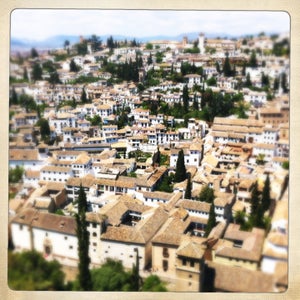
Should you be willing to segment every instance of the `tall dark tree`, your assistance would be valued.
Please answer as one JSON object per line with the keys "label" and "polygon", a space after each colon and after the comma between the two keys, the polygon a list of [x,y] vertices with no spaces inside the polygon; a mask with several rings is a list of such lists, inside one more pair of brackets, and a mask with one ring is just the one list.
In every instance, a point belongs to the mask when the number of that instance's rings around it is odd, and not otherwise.
{"label": "tall dark tree", "polygon": [[19,104],[19,101],[18,96],[14,87],[13,87],[11,92],[10,101],[10,105],[15,105]]}
{"label": "tall dark tree", "polygon": [[260,194],[258,188],[258,182],[256,181],[252,189],[251,194],[251,210],[250,217],[252,221],[252,226],[255,227],[258,225],[260,216],[261,209],[260,198]]}
{"label": "tall dark tree", "polygon": [[247,72],[245,86],[247,87],[251,87],[252,86],[251,77],[250,79],[250,74],[248,73]]}
{"label": "tall dark tree", "polygon": [[23,75],[23,80],[28,81],[29,80],[27,68],[25,67],[24,66]]}
{"label": "tall dark tree", "polygon": [[161,158],[161,154],[159,148],[160,147],[158,147],[156,152],[154,154],[152,158],[152,166],[160,166]]}
{"label": "tall dark tree", "polygon": [[39,55],[36,49],[34,48],[32,48],[31,51],[31,58],[35,58],[39,57]]}
{"label": "tall dark tree", "polygon": [[42,76],[43,72],[41,67],[39,63],[35,63],[33,67],[32,74],[32,78],[34,81],[41,80],[42,78]]}
{"label": "tall dark tree", "polygon": [[279,88],[279,80],[277,76],[274,80],[273,87],[273,91],[277,91]]}
{"label": "tall dark tree", "polygon": [[256,68],[258,66],[256,56],[256,52],[254,51],[252,51],[249,62],[249,66],[253,68]]}
{"label": "tall dark tree", "polygon": [[198,111],[199,109],[199,103],[198,102],[197,95],[198,94],[194,93],[193,104],[193,109],[194,111]]}
{"label": "tall dark tree", "polygon": [[287,93],[288,92],[287,83],[287,78],[285,73],[282,73],[281,76],[281,87],[284,93]]}
{"label": "tall dark tree", "polygon": [[70,67],[70,72],[78,72],[80,68],[79,67],[75,62],[74,59],[71,59],[69,67]]}
{"label": "tall dark tree", "polygon": [[48,80],[50,84],[54,85],[56,84],[60,84],[61,82],[60,77],[59,79],[59,75],[57,71],[55,71],[51,73],[50,76],[49,80]]}
{"label": "tall dark tree", "polygon": [[184,196],[185,199],[191,199],[192,195],[192,188],[191,177],[189,173],[188,175],[188,179],[186,188]]}
{"label": "tall dark tree", "polygon": [[87,209],[87,204],[86,195],[82,185],[80,185],[78,197],[78,212],[75,216],[76,220],[76,231],[78,242],[78,255],[79,259],[78,268],[79,273],[78,274],[78,279],[80,290],[86,291],[90,291],[92,289],[92,285],[91,276],[89,268],[90,263],[89,250],[89,237],[87,229],[86,215]]}
{"label": "tall dark tree", "polygon": [[98,51],[101,49],[102,42],[100,38],[97,35],[93,34],[89,40],[89,41],[91,44],[91,49],[93,52]]}
{"label": "tall dark tree", "polygon": [[205,229],[205,237],[209,237],[208,236],[211,231],[216,225],[217,224],[216,220],[215,207],[213,202],[212,201],[210,208],[209,214],[209,218]]}
{"label": "tall dark tree", "polygon": [[147,64],[150,65],[153,63],[152,53],[151,52],[147,60]]}
{"label": "tall dark tree", "polygon": [[233,74],[232,73],[229,57],[228,53],[226,51],[226,55],[225,60],[223,66],[223,73],[225,77],[229,77]]}
{"label": "tall dark tree", "polygon": [[265,181],[262,193],[262,198],[261,200],[262,204],[262,208],[264,212],[267,211],[270,207],[271,203],[270,186],[270,179],[268,174]]}
{"label": "tall dark tree", "polygon": [[82,103],[87,103],[89,100],[87,96],[87,94],[85,88],[82,89],[81,99]]}
{"label": "tall dark tree", "polygon": [[65,40],[64,45],[64,49],[68,49],[69,45],[70,45],[70,41],[69,40]]}
{"label": "tall dark tree", "polygon": [[41,118],[37,123],[36,125],[40,127],[40,131],[42,140],[45,141],[49,141],[50,131],[50,127],[48,122],[49,121],[43,118]]}
{"label": "tall dark tree", "polygon": [[216,69],[219,74],[221,73],[220,66],[219,62],[216,62],[215,67],[216,65]]}
{"label": "tall dark tree", "polygon": [[183,88],[183,95],[182,93],[183,105],[184,113],[188,113],[189,109],[189,93],[187,85],[186,84]]}
{"label": "tall dark tree", "polygon": [[184,159],[184,153],[182,149],[181,149],[178,154],[178,158],[176,164],[176,169],[174,178],[174,182],[179,182],[183,181],[187,178],[187,174]]}

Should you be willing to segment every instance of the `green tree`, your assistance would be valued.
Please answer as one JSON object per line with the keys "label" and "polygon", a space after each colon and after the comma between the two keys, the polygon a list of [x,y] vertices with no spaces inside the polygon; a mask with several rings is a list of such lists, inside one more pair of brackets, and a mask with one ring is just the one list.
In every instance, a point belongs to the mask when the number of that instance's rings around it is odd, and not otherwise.
{"label": "green tree", "polygon": [[102,120],[100,116],[98,115],[94,115],[93,118],[89,119],[89,122],[90,120],[92,126],[101,126],[102,122]]}
{"label": "green tree", "polygon": [[125,271],[123,266],[121,262],[116,260],[108,259],[100,268],[92,269],[91,271],[92,285],[92,290],[97,291],[131,291],[133,290],[131,278],[131,274]]}
{"label": "green tree", "polygon": [[268,174],[265,181],[262,193],[262,198],[261,200],[262,204],[262,208],[265,213],[268,209],[269,210],[271,203],[270,186],[270,179]]}
{"label": "green tree", "polygon": [[142,287],[141,291],[146,292],[165,292],[168,290],[157,275],[149,275],[145,280]]}
{"label": "green tree", "polygon": [[27,252],[17,253],[8,252],[8,284],[10,288],[14,290],[37,291],[60,291],[65,289],[64,284],[64,278],[65,276],[61,269],[61,265],[55,260],[49,262],[44,259],[41,254],[35,251],[25,251]]}
{"label": "green tree", "polygon": [[79,259],[78,268],[79,272],[78,275],[79,289],[84,291],[88,291],[92,289],[91,274],[89,268],[90,261],[89,252],[89,234],[88,236],[86,217],[87,205],[86,194],[81,184],[80,186],[78,197],[78,212],[75,216],[76,222],[76,231],[78,242],[78,255]]}
{"label": "green tree", "polygon": [[35,63],[33,67],[32,73],[32,77],[33,81],[42,80],[42,76],[43,72],[41,67],[39,63]]}
{"label": "green tree", "polygon": [[212,203],[214,203],[213,202],[215,198],[214,194],[214,190],[207,185],[203,186],[199,195],[198,200],[203,202]]}
{"label": "green tree", "polygon": [[176,169],[174,178],[174,182],[180,182],[184,181],[187,177],[187,174],[184,159],[184,153],[182,149],[181,149],[178,154],[178,158],[176,164]]}
{"label": "green tree", "polygon": [[216,226],[217,222],[216,223],[215,207],[213,202],[212,201],[210,208],[209,214],[209,218],[205,229],[205,237],[209,237],[208,236],[212,229]]}
{"label": "green tree", "polygon": [[18,165],[14,168],[10,168],[9,171],[9,183],[16,183],[20,182],[21,178],[22,179],[24,172],[24,168]]}
{"label": "green tree", "polygon": [[173,183],[174,176],[170,175],[171,176],[165,175],[164,175],[162,180],[158,185],[156,188],[157,191],[167,192],[168,193],[172,193],[173,191],[173,186],[172,181]]}
{"label": "green tree", "polygon": [[27,112],[31,111],[36,110],[36,103],[32,97],[24,93],[25,94],[21,94],[19,98],[19,104],[23,107],[25,108],[26,112]]}
{"label": "green tree", "polygon": [[78,55],[82,55],[83,56],[87,54],[87,41],[83,41],[80,43],[76,44],[76,48],[77,52]]}
{"label": "green tree", "polygon": [[146,45],[146,49],[148,50],[152,50],[153,48],[153,44],[148,42]]}

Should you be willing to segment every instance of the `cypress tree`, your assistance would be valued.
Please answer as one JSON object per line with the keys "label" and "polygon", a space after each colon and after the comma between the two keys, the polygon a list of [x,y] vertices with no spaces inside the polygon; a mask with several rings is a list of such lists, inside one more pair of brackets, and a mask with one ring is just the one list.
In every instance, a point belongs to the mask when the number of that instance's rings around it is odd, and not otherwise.
{"label": "cypress tree", "polygon": [[43,72],[41,67],[39,63],[35,63],[33,67],[32,73],[32,77],[34,81],[39,80],[43,79],[42,78],[42,76]]}
{"label": "cypress tree", "polygon": [[208,236],[212,229],[216,226],[217,222],[216,221],[215,208],[214,203],[211,203],[209,214],[209,217],[208,222],[206,226],[205,233],[205,237],[209,237]]}
{"label": "cypress tree", "polygon": [[87,205],[86,194],[81,184],[80,186],[78,198],[78,213],[75,215],[77,228],[76,230],[78,241],[78,255],[79,259],[78,268],[79,272],[78,274],[78,278],[80,289],[84,291],[88,291],[92,289],[92,285],[91,276],[89,268],[90,261],[89,252],[89,237],[87,229],[86,218]]}
{"label": "cypress tree", "polygon": [[257,181],[256,181],[251,192],[251,216],[255,217],[255,216],[257,213],[259,207],[260,201],[259,196],[258,185]]}
{"label": "cypress tree", "polygon": [[184,197],[186,199],[191,199],[192,188],[191,177],[189,173],[188,178],[187,184]]}
{"label": "cypress tree", "polygon": [[256,68],[257,66],[256,52],[254,51],[252,51],[249,63],[249,66],[253,68]]}
{"label": "cypress tree", "polygon": [[262,193],[262,208],[264,212],[268,210],[270,207],[271,202],[270,189],[270,179],[268,174],[267,177],[265,181],[264,186]]}
{"label": "cypress tree", "polygon": [[82,103],[87,103],[88,101],[87,92],[86,94],[85,88],[83,88],[81,96],[81,99]]}
{"label": "cypress tree", "polygon": [[226,54],[226,57],[224,62],[223,69],[224,76],[227,77],[231,76],[232,73],[231,68],[229,57],[227,52]]}
{"label": "cypress tree", "polygon": [[16,92],[14,86],[12,89],[10,100],[10,105],[15,105],[19,104],[19,101],[18,96]]}
{"label": "cypress tree", "polygon": [[193,109],[194,111],[198,111],[199,109],[199,105],[196,93],[194,94],[193,105]]}
{"label": "cypress tree", "polygon": [[187,174],[185,165],[184,160],[184,153],[182,149],[181,149],[178,154],[178,157],[176,165],[176,169],[174,178],[174,182],[179,182],[183,181],[187,178]]}
{"label": "cypress tree", "polygon": [[187,85],[186,84],[183,88],[183,93],[182,97],[183,99],[183,103],[184,113],[187,113],[189,109],[189,94]]}

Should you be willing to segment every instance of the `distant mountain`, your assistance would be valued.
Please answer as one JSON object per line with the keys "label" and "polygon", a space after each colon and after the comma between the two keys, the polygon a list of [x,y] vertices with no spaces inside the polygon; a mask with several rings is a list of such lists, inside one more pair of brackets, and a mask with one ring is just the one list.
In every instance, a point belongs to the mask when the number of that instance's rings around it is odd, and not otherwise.
{"label": "distant mountain", "polygon": [[[32,40],[28,39],[11,38],[11,50],[14,51],[29,50],[32,48],[43,50],[59,48],[63,48],[65,41],[68,40],[72,44],[78,43],[80,37],[76,35],[56,35],[58,36],[53,36],[41,41]],[[165,35],[161,35],[140,37],[117,35],[105,35],[99,36],[101,40],[105,43],[107,39],[111,36],[118,41],[127,39],[129,41],[134,39],[138,42],[146,42],[156,40],[167,40],[180,41],[185,35],[190,41],[197,39],[199,35],[199,32],[191,32],[187,33],[183,33],[175,36]],[[238,38],[242,36],[234,36],[229,34],[223,33],[214,34],[210,33],[205,33],[205,37],[210,38],[218,38],[216,37],[225,38]],[[86,35],[85,38],[91,37],[91,35]]]}

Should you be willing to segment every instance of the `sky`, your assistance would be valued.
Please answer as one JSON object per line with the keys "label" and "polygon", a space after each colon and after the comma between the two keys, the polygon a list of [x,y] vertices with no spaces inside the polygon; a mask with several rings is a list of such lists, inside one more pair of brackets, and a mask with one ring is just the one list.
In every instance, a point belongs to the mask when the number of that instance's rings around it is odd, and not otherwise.
{"label": "sky", "polygon": [[200,32],[216,34],[225,34],[238,36],[249,34],[256,34],[263,31],[268,32],[285,33],[289,31],[290,27],[290,21],[289,16],[286,12],[248,11],[198,11],[144,10],[70,10],[62,9],[58,10],[50,9],[16,9],[11,14],[11,37],[16,38],[35,40],[42,40],[57,35],[88,35],[95,34],[101,37],[101,35],[123,35],[137,37],[144,37],[160,35],[164,35],[175,36],[183,33],[194,32]]}

